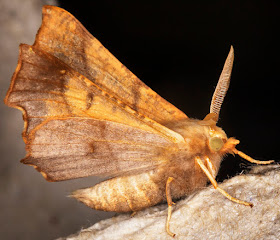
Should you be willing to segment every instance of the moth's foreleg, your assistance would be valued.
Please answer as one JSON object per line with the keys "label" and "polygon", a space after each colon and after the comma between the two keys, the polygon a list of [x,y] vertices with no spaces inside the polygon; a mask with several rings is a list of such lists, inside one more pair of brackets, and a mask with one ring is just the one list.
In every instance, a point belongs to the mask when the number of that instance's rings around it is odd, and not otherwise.
{"label": "moth's foreleg", "polygon": [[171,193],[170,185],[171,183],[174,179],[173,177],[169,177],[167,180],[166,185],[166,195],[168,206],[168,214],[166,222],[166,231],[170,236],[174,237],[176,235],[170,231],[169,227],[169,223],[171,218],[172,210],[172,205],[175,204],[172,200]]}
{"label": "moth's foreleg", "polygon": [[216,176],[217,169],[216,168],[213,164],[212,161],[208,158],[210,157],[205,157],[206,162],[207,166],[207,167],[211,173],[211,174],[213,177]]}
{"label": "moth's foreleg", "polygon": [[219,187],[218,184],[213,176],[209,171],[200,158],[200,157],[196,156],[195,159],[196,162],[200,167],[206,175],[214,187],[216,189],[226,197],[230,200],[239,204],[240,204],[252,207],[254,205],[251,203],[247,202],[237,199],[233,197],[224,190]]}

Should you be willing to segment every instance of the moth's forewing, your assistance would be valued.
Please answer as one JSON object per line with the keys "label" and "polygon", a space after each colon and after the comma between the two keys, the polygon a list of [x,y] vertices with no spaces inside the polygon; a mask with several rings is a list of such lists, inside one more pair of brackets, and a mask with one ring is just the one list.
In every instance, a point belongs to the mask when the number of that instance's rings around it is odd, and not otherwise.
{"label": "moth's forewing", "polygon": [[[125,172],[148,169],[168,161],[166,152],[172,152],[177,148],[172,145],[182,140],[182,136],[163,126],[127,106],[116,97],[111,95],[63,62],[50,54],[31,46],[21,45],[18,67],[13,77],[12,82],[5,101],[10,106],[20,108],[24,114],[25,123],[24,138],[26,143],[27,155],[23,162],[34,166],[48,180],[56,181],[92,175],[119,175]],[[111,136],[119,136],[113,140]],[[91,131],[86,130],[91,127]]]}
{"label": "moth's forewing", "polygon": [[[149,169],[159,164],[159,159],[163,163],[168,159],[160,156],[174,151],[176,143],[184,141],[182,136],[163,125],[173,126],[173,122],[186,120],[187,116],[182,112],[162,98],[143,83],[124,66],[69,13],[61,8],[46,5],[43,9],[43,21],[33,46],[21,45],[18,65],[13,77],[10,88],[5,99],[7,105],[18,108],[23,112],[25,123],[23,136],[27,146],[27,156],[23,162],[32,165],[38,170],[49,180],[62,180],[94,174],[108,174],[112,169],[112,175],[139,169]],[[99,137],[97,142],[94,135],[86,134],[92,139],[81,143],[80,150],[77,144],[70,149],[71,141],[65,137],[69,132],[60,131],[53,135],[60,141],[55,141],[51,137],[50,131],[46,131],[46,126],[64,127],[62,119],[71,124],[71,132],[75,135],[75,129],[79,121],[87,121],[88,118],[92,118],[92,122],[105,121],[107,126],[120,124],[118,130],[124,134],[117,140],[122,142],[124,148],[112,148],[110,155],[112,160],[108,163],[109,150],[104,152],[104,156],[95,156],[94,151],[101,142],[109,148],[110,144],[110,139]],[[125,143],[133,130],[138,142],[132,157],[128,147],[135,143]],[[74,159],[82,162],[77,173],[73,172],[77,166],[73,167]],[[99,171],[93,168],[105,164],[105,169]],[[149,143],[150,157],[146,155],[148,151],[147,143]],[[118,134],[114,127],[111,134]],[[79,139],[83,141],[85,136],[81,135]],[[164,154],[161,154],[159,149],[164,149]],[[66,155],[70,164],[66,165]],[[146,140],[152,138],[153,144]],[[65,169],[61,170],[61,168],[64,163]],[[86,156],[83,163],[82,156]],[[72,118],[80,118],[74,121]],[[166,147],[167,141],[170,147]],[[156,159],[151,155],[157,155]],[[89,167],[88,161],[92,161]]]}
{"label": "moth's forewing", "polygon": [[43,20],[35,41],[34,46],[39,49],[44,51],[58,58],[78,72],[83,75],[96,84],[109,94],[113,95],[127,105],[136,111],[146,116],[163,125],[170,122],[183,120],[187,118],[185,114],[161,97],[142,82],[110,53],[100,42],[89,33],[75,17],[68,12],[60,8],[52,6],[45,6],[43,9]]}
{"label": "moth's forewing", "polygon": [[[122,123],[130,126],[135,127],[152,132],[158,132],[150,125],[160,125],[151,120],[148,125],[145,121],[145,116],[139,114],[128,107],[115,96],[110,95],[98,86],[87,79],[82,75],[55,57],[37,48],[23,44],[20,48],[20,52],[19,67],[13,77],[12,83],[6,98],[6,103],[15,106],[20,107],[24,109],[28,120],[28,125],[27,134],[39,124],[49,118],[68,117],[88,117]],[[162,132],[166,128],[162,127]]]}

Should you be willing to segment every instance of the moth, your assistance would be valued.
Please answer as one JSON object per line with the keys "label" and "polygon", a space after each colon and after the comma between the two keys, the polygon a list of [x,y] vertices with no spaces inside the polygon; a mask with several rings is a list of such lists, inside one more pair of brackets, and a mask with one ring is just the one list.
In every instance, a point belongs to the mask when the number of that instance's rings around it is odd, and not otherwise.
{"label": "moth", "polygon": [[215,180],[221,161],[226,154],[236,154],[251,162],[259,164],[268,164],[274,161],[257,161],[235,148],[239,140],[228,136],[220,127],[216,126],[221,106],[229,85],[234,56],[234,51],[232,46],[226,60],[211,102],[210,113],[202,120],[189,118],[181,111],[158,95],[141,81],[112,55],[102,44],[87,31],[77,19],[68,12],[55,6],[44,6],[42,24],[32,46],[21,44],[18,63],[5,99],[6,105],[22,110],[24,122],[23,138],[26,145],[26,157],[20,161],[34,167],[48,181],[61,181],[94,175],[112,177],[92,187],[75,191],[72,196],[92,208],[105,211],[126,212],[134,212],[167,201],[168,205],[168,214],[166,224],[166,230],[169,235],[174,236],[169,227],[173,203],[172,199],[177,199],[205,186],[209,180],[217,190],[232,201],[249,206],[253,204],[234,198],[220,188]]}

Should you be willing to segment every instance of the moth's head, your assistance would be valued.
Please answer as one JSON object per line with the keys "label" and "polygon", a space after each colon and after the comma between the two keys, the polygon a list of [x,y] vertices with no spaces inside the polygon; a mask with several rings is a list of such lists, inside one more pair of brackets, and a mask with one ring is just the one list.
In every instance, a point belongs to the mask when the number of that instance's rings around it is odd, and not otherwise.
{"label": "moth's head", "polygon": [[208,127],[208,146],[211,153],[216,153],[222,155],[229,153],[232,154],[236,154],[243,158],[244,159],[250,162],[258,164],[269,164],[274,162],[274,160],[265,161],[261,161],[257,160],[254,159],[242,152],[236,149],[236,145],[240,143],[240,141],[232,137],[228,138],[227,138],[226,134],[221,128],[216,126],[217,118],[218,117],[211,113],[204,118],[204,120],[200,121],[200,125],[205,125],[205,127]]}
{"label": "moth's head", "polygon": [[[213,113],[209,113],[202,121],[199,121],[199,124],[203,126],[208,130],[206,130],[207,138],[207,142],[209,149],[212,153],[217,153],[224,149],[225,145],[228,141],[227,135],[226,134],[223,129],[217,126],[216,125],[217,119],[217,115]],[[223,151],[222,151],[223,153],[225,152]]]}
{"label": "moth's head", "polygon": [[213,126],[209,126],[209,133],[208,144],[209,150],[213,153],[217,153],[221,155],[227,154],[228,153],[232,154],[236,154],[243,158],[244,159],[250,162],[258,164],[269,164],[274,162],[274,160],[264,161],[260,161],[255,159],[236,149],[236,145],[240,143],[240,141],[232,137],[228,138],[223,130],[215,125],[211,125]]}
{"label": "moth's head", "polygon": [[208,144],[209,150],[213,153],[218,153],[223,155],[229,153],[233,154],[236,150],[236,145],[239,144],[239,140],[236,139],[231,137],[229,139],[226,134],[221,128],[216,126],[217,125],[211,125],[213,126],[209,126],[209,133]]}
{"label": "moth's head", "polygon": [[216,126],[209,126],[209,134],[208,145],[211,152],[219,152],[224,146],[224,145],[227,141],[227,137],[224,131],[220,128]]}
{"label": "moth's head", "polygon": [[218,118],[217,114],[215,113],[209,113],[203,120],[199,121],[199,124],[204,126],[207,128],[208,134],[208,144],[207,142],[209,149],[212,153],[218,153],[223,154],[230,153],[234,153],[235,149],[235,147],[239,142],[240,141],[234,138],[228,138],[226,134],[223,129],[217,126],[216,125]]}

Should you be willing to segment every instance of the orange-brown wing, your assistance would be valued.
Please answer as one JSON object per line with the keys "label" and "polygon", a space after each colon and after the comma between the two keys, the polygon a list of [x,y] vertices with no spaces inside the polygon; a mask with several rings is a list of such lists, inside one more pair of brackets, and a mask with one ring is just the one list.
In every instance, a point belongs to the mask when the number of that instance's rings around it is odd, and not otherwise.
{"label": "orange-brown wing", "polygon": [[[5,102],[9,106],[17,108],[23,111],[25,125],[23,136],[27,146],[27,155],[23,162],[34,166],[49,180],[55,181],[97,174],[104,175],[115,169],[111,174],[119,174],[133,170],[148,168],[168,161],[167,152],[172,152],[176,147],[176,143],[183,141],[182,136],[150,119],[142,114],[135,111],[118,99],[111,95],[57,58],[32,46],[21,45],[18,65],[14,74]],[[115,134],[117,138],[112,138]],[[104,168],[99,167],[104,164]],[[130,137],[130,134],[136,135]]]}
{"label": "orange-brown wing", "polygon": [[21,162],[34,166],[48,181],[58,181],[94,175],[109,176],[122,175],[128,173],[150,170],[159,165],[167,162],[170,157],[168,153],[174,153],[174,149],[171,149],[171,143],[159,135],[118,123],[90,118],[76,118],[63,118],[43,122],[38,129],[34,129],[27,137],[27,144],[26,148],[29,154]]}
{"label": "orange-brown wing", "polygon": [[43,9],[43,19],[41,27],[36,37],[34,45],[38,48],[55,56],[83,75],[110,94],[118,98],[124,103],[136,111],[141,113],[159,123],[166,126],[171,122],[187,119],[187,116],[148,87],[123,65],[95,38],[91,35],[75,17],[68,12],[60,8],[53,6],[45,6]]}

